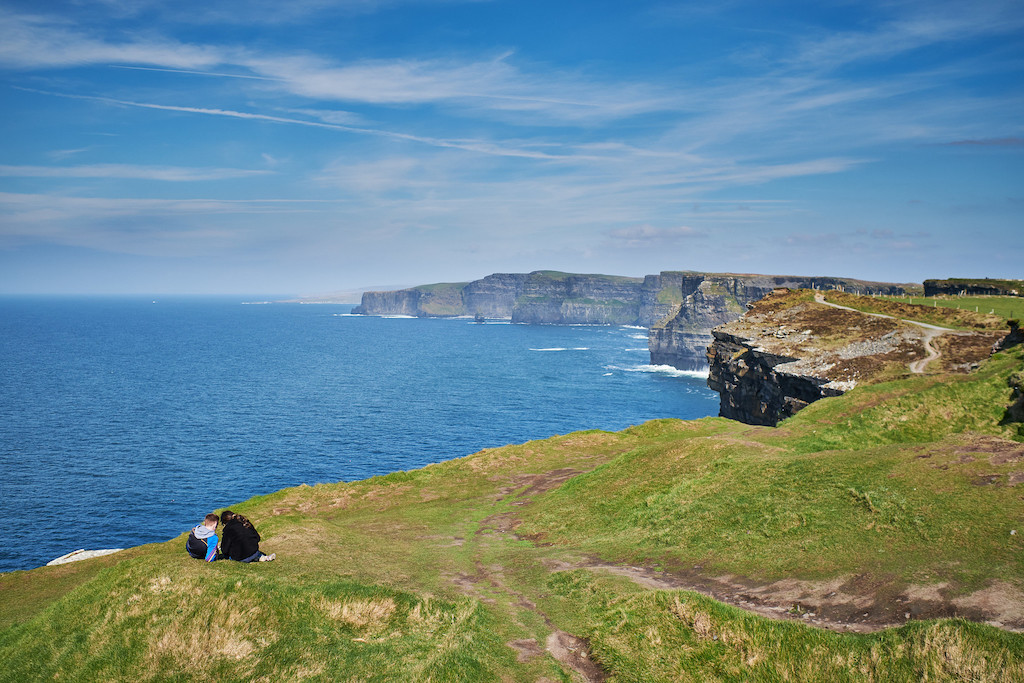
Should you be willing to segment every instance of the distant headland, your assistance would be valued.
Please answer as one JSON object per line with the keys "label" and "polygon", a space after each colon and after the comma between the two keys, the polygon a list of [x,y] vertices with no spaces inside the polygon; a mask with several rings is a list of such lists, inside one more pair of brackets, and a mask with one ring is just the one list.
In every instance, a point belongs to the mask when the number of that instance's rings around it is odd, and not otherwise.
{"label": "distant headland", "polygon": [[670,365],[683,371],[707,368],[706,349],[712,343],[711,328],[739,318],[749,305],[777,288],[835,289],[858,294],[902,295],[911,290],[920,291],[920,285],[878,282],[836,277],[718,273],[691,271],[667,271],[642,277],[570,273],[542,270],[529,273],[498,273],[470,282],[429,284],[401,290],[365,292],[353,313],[368,315],[406,315],[420,317],[477,317],[507,319],[515,323],[542,324],[609,324],[642,326],[649,329],[648,344],[653,365]]}

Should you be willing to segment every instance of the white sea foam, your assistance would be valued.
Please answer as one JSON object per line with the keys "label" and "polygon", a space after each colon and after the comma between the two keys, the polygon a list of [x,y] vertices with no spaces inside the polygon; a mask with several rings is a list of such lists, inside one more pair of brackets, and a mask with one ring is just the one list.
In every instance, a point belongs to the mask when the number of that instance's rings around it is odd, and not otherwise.
{"label": "white sea foam", "polygon": [[571,348],[559,347],[554,347],[552,348],[530,348],[531,351],[548,352],[573,351],[585,351],[589,350],[589,347],[575,347]]}
{"label": "white sea foam", "polygon": [[416,316],[394,314],[396,315],[382,315],[378,317],[386,319],[416,319]]}
{"label": "white sea foam", "polygon": [[647,335],[641,335],[635,334],[633,335],[629,335],[629,338],[634,339],[640,339],[645,340],[649,339]]}
{"label": "white sea foam", "polygon": [[627,325],[620,326],[626,329],[635,329],[646,330],[649,329],[643,326]]}
{"label": "white sea foam", "polygon": [[680,370],[672,366],[666,365],[651,365],[647,364],[633,367],[625,367],[610,365],[605,367],[605,369],[627,372],[637,372],[661,374],[676,377],[689,377],[706,379],[709,375],[708,370]]}

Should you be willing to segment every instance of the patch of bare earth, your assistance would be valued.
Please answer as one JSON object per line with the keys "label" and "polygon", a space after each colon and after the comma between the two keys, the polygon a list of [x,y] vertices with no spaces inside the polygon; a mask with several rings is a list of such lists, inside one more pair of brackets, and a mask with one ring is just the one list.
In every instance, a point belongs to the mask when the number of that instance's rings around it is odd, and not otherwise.
{"label": "patch of bare earth", "polygon": [[506,644],[517,652],[517,661],[522,662],[526,662],[543,655],[545,650],[539,645],[534,638],[511,641]]}
{"label": "patch of bare earth", "polygon": [[917,585],[901,588],[887,578],[864,575],[847,575],[821,581],[786,579],[764,584],[734,575],[707,576],[700,569],[659,571],[644,567],[611,565],[594,560],[570,563],[551,563],[553,572],[582,568],[626,577],[638,585],[655,590],[692,590],[722,602],[774,619],[798,621],[834,631],[866,633],[901,625],[912,619],[959,617],[1014,631],[1024,631],[1024,593],[1019,588],[1004,582],[995,582],[986,588],[964,596],[954,596],[948,584]]}
{"label": "patch of bare earth", "polygon": [[995,436],[981,435],[971,435],[964,439],[962,443],[956,450],[956,454],[965,454],[988,455],[990,464],[997,465],[1015,463],[1024,460],[1024,443],[1017,442]]}
{"label": "patch of bare earth", "polygon": [[579,674],[589,683],[597,683],[605,681],[607,677],[600,667],[590,658],[588,643],[584,640],[560,630],[555,630],[548,637],[546,642],[547,650],[560,662],[568,666]]}
{"label": "patch of bare earth", "polygon": [[941,363],[942,369],[951,372],[966,372],[971,370],[991,355],[993,346],[1005,336],[1005,332],[989,331],[975,331],[973,332],[948,332],[935,338],[932,342],[942,359]]}

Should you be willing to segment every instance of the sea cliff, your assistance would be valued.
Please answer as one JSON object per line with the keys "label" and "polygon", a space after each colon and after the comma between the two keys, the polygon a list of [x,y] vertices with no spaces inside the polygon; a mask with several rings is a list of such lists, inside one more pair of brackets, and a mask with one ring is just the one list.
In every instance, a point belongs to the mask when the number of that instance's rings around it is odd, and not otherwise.
{"label": "sea cliff", "polygon": [[[773,426],[821,398],[839,395],[855,387],[897,377],[945,372],[968,373],[991,354],[995,344],[1006,336],[1004,322],[993,316],[978,315],[966,319],[961,311],[895,304],[837,292],[777,289],[753,305],[742,317],[713,329],[713,341],[707,352],[709,367],[708,386],[721,394],[719,415],[749,424]],[[947,325],[957,325],[959,329],[918,321],[928,319]]]}
{"label": "sea cliff", "polygon": [[671,302],[677,285],[676,278],[651,275],[641,278],[593,274],[573,274],[554,271],[536,271],[529,273],[498,273],[467,283],[444,283],[388,292],[367,291],[353,313],[369,315],[409,315],[421,317],[452,317],[463,316],[508,319],[514,322],[541,324],[612,324],[649,326],[672,310]]}
{"label": "sea cliff", "polygon": [[711,329],[737,319],[746,311],[748,305],[762,298],[776,288],[809,289],[833,289],[862,294],[903,294],[907,285],[873,282],[844,278],[760,275],[750,274],[691,273],[680,273],[680,301],[672,314],[654,323],[649,331],[649,348],[652,365],[669,365],[681,370],[695,370],[707,367],[706,349],[713,342]]}
{"label": "sea cliff", "polygon": [[689,271],[667,271],[641,278],[594,274],[573,274],[555,271],[536,271],[529,273],[498,273],[467,283],[441,283],[394,291],[367,291],[353,313],[369,315],[405,315],[421,317],[475,317],[505,319],[521,323],[548,324],[616,324],[648,327],[651,364],[668,365],[685,370],[706,368],[705,351],[711,340],[711,328],[739,318],[750,304],[777,287],[843,289],[864,294],[903,294],[905,285],[838,278],[708,273]]}

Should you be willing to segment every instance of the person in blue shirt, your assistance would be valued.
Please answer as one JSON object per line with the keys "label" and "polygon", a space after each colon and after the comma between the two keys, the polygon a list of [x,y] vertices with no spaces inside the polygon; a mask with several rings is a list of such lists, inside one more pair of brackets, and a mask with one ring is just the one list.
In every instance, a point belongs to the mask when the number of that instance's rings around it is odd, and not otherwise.
{"label": "person in blue shirt", "polygon": [[193,528],[190,533],[186,542],[186,549],[191,557],[211,562],[218,559],[218,538],[215,532],[221,518],[216,514],[211,513],[206,515],[203,523]]}

